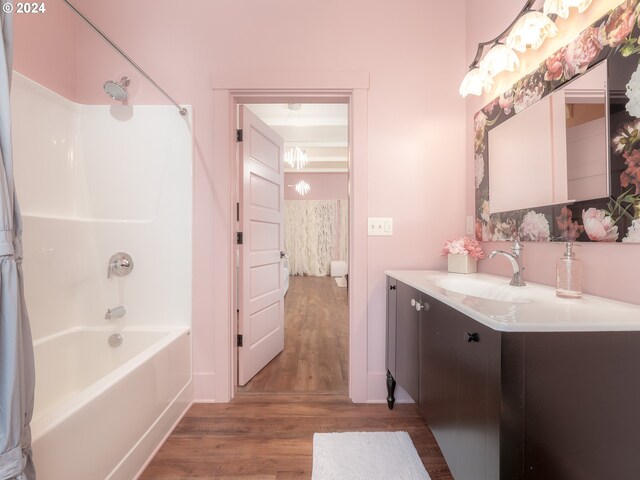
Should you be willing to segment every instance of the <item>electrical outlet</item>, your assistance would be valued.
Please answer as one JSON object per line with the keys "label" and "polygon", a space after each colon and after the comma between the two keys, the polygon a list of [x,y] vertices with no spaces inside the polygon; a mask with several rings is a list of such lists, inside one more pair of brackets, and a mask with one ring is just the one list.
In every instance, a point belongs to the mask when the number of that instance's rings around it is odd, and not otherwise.
{"label": "electrical outlet", "polygon": [[393,233],[393,218],[368,218],[368,236],[391,236]]}
{"label": "electrical outlet", "polygon": [[467,216],[466,219],[466,234],[470,235],[474,233],[474,220],[473,216]]}

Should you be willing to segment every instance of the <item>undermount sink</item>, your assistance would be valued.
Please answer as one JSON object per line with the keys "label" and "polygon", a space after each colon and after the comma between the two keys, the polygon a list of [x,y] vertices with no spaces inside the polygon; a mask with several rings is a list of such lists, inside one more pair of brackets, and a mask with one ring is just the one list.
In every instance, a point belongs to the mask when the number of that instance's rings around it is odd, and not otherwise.
{"label": "undermount sink", "polygon": [[449,277],[444,278],[440,278],[434,281],[435,285],[448,291],[468,296],[471,296],[490,300],[513,303],[529,303],[533,300],[529,286],[517,287],[508,285],[509,279],[489,280],[486,278],[478,279],[466,276],[453,278]]}

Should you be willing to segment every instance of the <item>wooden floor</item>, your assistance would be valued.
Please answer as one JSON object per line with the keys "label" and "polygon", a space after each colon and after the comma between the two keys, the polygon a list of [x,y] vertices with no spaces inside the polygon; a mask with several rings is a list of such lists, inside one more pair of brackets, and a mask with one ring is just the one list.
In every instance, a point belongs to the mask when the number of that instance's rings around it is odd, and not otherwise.
{"label": "wooden floor", "polygon": [[347,288],[339,287],[333,277],[291,276],[288,293],[285,298],[285,349],[243,387],[238,388],[238,394],[269,393],[319,393],[348,394],[348,360],[349,324]]}
{"label": "wooden floor", "polygon": [[227,404],[194,404],[142,475],[141,480],[195,479],[272,480],[310,479],[312,468],[312,441],[314,432],[367,431],[407,431],[433,480],[453,480],[437,445],[415,404],[397,404],[392,411],[383,404],[353,404],[345,396],[327,395],[285,395],[265,394],[244,396]]}
{"label": "wooden floor", "polygon": [[348,322],[347,289],[339,287],[331,277],[290,277],[290,288],[285,300],[285,350],[238,392],[234,401],[226,404],[194,404],[181,421],[142,475],[141,480],[195,479],[262,480],[310,479],[312,468],[312,441],[314,432],[367,431],[407,431],[433,480],[452,480],[451,476],[437,444],[416,406],[412,404],[396,404],[394,410],[388,410],[386,404],[353,404],[348,398]]}

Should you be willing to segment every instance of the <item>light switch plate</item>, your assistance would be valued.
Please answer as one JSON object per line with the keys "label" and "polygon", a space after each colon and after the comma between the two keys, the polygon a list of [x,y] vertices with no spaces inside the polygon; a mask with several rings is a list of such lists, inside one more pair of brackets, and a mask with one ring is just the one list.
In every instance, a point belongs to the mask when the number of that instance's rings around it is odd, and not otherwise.
{"label": "light switch plate", "polygon": [[393,218],[373,218],[369,217],[368,220],[368,236],[391,236],[393,233]]}
{"label": "light switch plate", "polygon": [[467,216],[466,219],[466,234],[468,234],[469,235],[474,233],[474,220],[473,216]]}

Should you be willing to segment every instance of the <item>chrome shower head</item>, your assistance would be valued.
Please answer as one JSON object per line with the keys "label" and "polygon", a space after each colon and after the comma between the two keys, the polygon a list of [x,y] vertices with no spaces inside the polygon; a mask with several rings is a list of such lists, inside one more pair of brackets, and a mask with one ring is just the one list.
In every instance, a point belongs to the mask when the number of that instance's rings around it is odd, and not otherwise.
{"label": "chrome shower head", "polygon": [[110,80],[104,83],[103,87],[105,91],[109,96],[115,100],[120,101],[125,101],[128,95],[126,88],[130,83],[129,77],[123,76],[119,82],[113,81]]}

